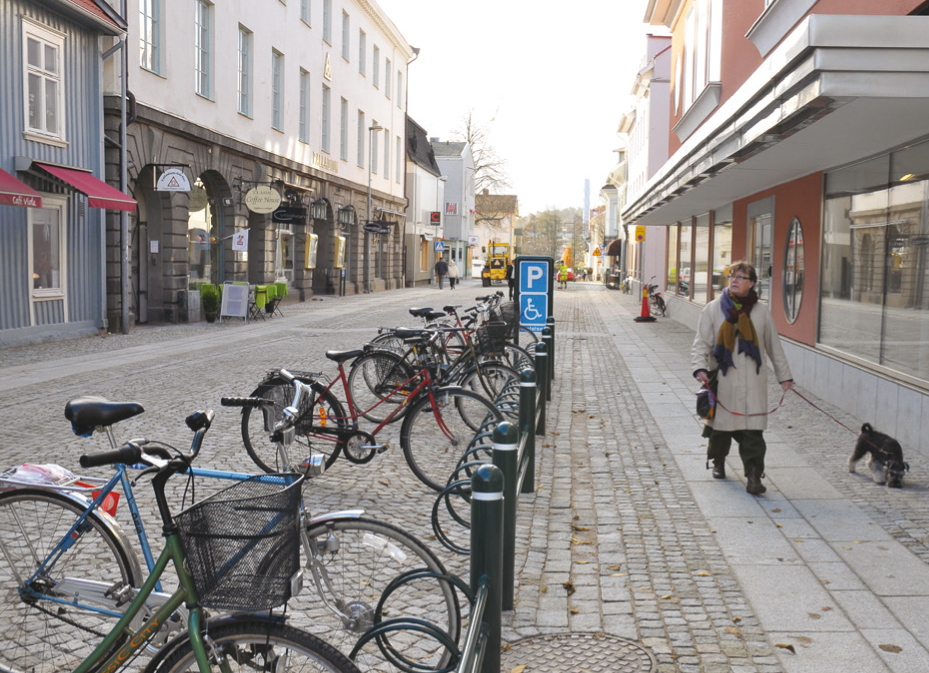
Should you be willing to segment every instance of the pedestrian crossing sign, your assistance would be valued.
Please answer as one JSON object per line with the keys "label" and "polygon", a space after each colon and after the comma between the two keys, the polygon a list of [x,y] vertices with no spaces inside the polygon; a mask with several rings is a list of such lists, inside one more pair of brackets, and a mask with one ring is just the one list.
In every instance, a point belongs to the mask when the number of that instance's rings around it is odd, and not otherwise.
{"label": "pedestrian crossing sign", "polygon": [[435,251],[438,252],[444,252],[445,250],[444,241],[439,240],[435,242]]}

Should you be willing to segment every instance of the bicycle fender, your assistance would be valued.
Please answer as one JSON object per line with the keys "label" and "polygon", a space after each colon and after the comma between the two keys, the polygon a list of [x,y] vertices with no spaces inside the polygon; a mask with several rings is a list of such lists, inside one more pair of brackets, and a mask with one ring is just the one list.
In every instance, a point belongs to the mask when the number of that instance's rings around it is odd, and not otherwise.
{"label": "bicycle fender", "polygon": [[[136,577],[141,579],[144,577],[141,566],[130,540],[116,519],[108,513],[98,508],[93,513],[116,539],[121,546],[131,565],[130,572]],[[66,498],[82,509],[86,509],[92,500],[80,494],[54,488],[17,488],[18,493],[42,492],[53,491]]]}
{"label": "bicycle fender", "polygon": [[365,509],[352,509],[350,510],[346,510],[327,513],[310,519],[309,521],[309,525],[316,525],[330,521],[348,518],[353,519],[360,519],[365,513]]}

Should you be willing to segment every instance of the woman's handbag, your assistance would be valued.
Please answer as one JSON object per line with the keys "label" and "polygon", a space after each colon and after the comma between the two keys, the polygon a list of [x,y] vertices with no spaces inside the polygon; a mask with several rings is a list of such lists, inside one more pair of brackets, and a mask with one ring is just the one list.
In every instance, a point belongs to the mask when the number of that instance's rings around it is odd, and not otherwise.
{"label": "woman's handbag", "polygon": [[717,379],[718,369],[709,373],[709,381],[697,392],[696,409],[697,414],[702,418],[710,420],[715,417],[715,413],[717,401],[717,393],[718,383]]}

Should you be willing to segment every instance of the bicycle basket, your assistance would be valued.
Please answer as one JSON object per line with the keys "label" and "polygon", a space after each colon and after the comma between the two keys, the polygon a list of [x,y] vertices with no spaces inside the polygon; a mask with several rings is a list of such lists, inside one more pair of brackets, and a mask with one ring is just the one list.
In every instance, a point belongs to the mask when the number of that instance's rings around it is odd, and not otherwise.
{"label": "bicycle basket", "polygon": [[487,323],[481,326],[476,330],[477,340],[477,348],[480,354],[485,355],[498,355],[503,354],[507,339],[508,326],[505,322],[499,321]]}
{"label": "bicycle basket", "polygon": [[286,602],[291,597],[291,579],[299,571],[299,518],[302,476],[291,474],[271,474],[252,477],[223,490],[193,505],[174,517],[187,558],[187,565],[203,606],[220,610],[262,610],[274,608]]}
{"label": "bicycle basket", "polygon": [[506,326],[506,331],[505,336],[508,340],[517,338],[519,327],[519,306],[514,302],[504,302],[491,312],[491,321],[498,322],[502,321]]}

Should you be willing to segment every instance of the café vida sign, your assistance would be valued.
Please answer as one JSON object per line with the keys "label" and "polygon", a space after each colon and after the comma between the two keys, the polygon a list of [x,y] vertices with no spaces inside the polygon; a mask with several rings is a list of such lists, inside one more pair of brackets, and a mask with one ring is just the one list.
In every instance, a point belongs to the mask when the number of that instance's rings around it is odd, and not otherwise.
{"label": "caf\u00e9 vida sign", "polygon": [[252,212],[258,214],[266,214],[271,213],[277,209],[281,202],[281,196],[277,191],[268,186],[258,186],[249,190],[245,196],[245,203],[247,208]]}

